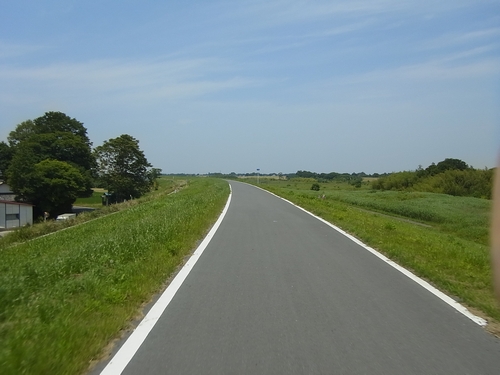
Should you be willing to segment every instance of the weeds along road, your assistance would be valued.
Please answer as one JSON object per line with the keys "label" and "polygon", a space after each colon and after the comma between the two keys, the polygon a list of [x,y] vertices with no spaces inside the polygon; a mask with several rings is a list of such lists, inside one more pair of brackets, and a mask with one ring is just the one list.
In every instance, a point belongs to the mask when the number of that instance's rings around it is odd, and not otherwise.
{"label": "weeds along road", "polygon": [[124,374],[435,374],[498,374],[500,370],[500,341],[487,333],[478,325],[360,246],[322,222],[284,201],[250,185],[232,182],[233,195],[229,210],[212,240],[152,330],[123,371]]}

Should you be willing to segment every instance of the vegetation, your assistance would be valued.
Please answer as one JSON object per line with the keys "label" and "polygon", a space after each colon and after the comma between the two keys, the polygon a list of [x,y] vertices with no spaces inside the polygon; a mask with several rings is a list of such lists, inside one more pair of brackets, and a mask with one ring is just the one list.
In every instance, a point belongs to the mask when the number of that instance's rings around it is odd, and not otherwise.
{"label": "vegetation", "polygon": [[6,144],[3,145],[4,153],[10,155],[12,159],[3,161],[7,168],[5,173],[9,184],[19,200],[35,204],[35,216],[40,216],[44,211],[48,211],[53,217],[69,209],[77,196],[87,196],[91,194],[92,179],[91,172],[95,163],[91,151],[91,144],[88,138],[86,129],[82,123],[59,112],[48,112],[33,121],[29,120],[20,124],[8,136],[9,147],[7,152]]}
{"label": "vegetation", "polygon": [[[80,197],[75,200],[74,205],[79,206],[81,206],[91,208],[102,208],[103,205],[102,200],[102,196],[105,191],[105,189],[94,188],[93,190],[93,194],[89,197]],[[156,182],[158,187],[159,185],[160,187],[158,179]]]}
{"label": "vegetation", "polygon": [[460,197],[443,194],[408,191],[385,191],[369,190],[369,183],[358,189],[347,183],[334,182],[320,183],[320,197],[316,191],[310,191],[311,182],[300,179],[291,179],[287,181],[266,180],[258,185],[301,206],[350,233],[405,267],[410,269],[459,301],[481,311],[490,322],[500,321],[500,309],[493,294],[490,263],[488,237],[491,201],[472,197]]}
{"label": "vegetation", "polygon": [[36,119],[24,121],[8,134],[8,144],[0,141],[0,173],[2,178],[6,179],[19,201],[34,204],[34,217],[41,216],[46,210],[53,219],[60,213],[71,211],[72,205],[78,197],[91,197],[96,175],[115,194],[116,200],[120,201],[141,196],[152,188],[158,188],[156,181],[162,170],[152,168],[138,146],[138,141],[127,134],[107,141],[93,152],[91,148],[92,144],[88,138],[86,129],[81,122],[60,112],[48,112]]}
{"label": "vegetation", "polygon": [[105,188],[114,193],[118,202],[139,197],[151,189],[154,179],[150,178],[150,164],[139,147],[139,141],[129,135],[125,134],[119,137],[105,141],[103,145],[96,148],[95,153],[97,164],[97,175],[99,180]]}
{"label": "vegetation", "polygon": [[[115,214],[104,216],[50,235],[13,245],[11,238],[28,233],[39,225],[9,235],[0,241],[0,366],[2,374],[72,374],[84,372],[91,360],[103,355],[102,349],[124,329],[143,303],[149,300],[152,294],[160,290],[168,278],[214,222],[225,204],[229,191],[227,182],[207,178],[191,179],[177,194],[167,194],[175,187],[172,182],[162,178],[159,190],[138,199],[108,209],[122,209]],[[60,223],[44,223],[39,227],[52,226]],[[76,220],[92,217],[82,213]]]}
{"label": "vegetation", "polygon": [[466,163],[458,159],[447,159],[437,164],[432,164],[425,169],[420,167],[415,171],[407,171],[395,173],[378,179],[372,182],[373,189],[386,190],[401,190],[430,192],[446,194],[457,196],[467,196],[490,199],[492,190],[493,170],[478,170],[468,166]]}
{"label": "vegetation", "polygon": [[3,141],[1,142],[0,143],[0,178],[5,178],[7,169],[10,165],[13,155],[13,150],[8,144]]}
{"label": "vegetation", "polygon": [[317,183],[313,183],[311,187],[311,190],[318,191],[320,190],[320,185]]}

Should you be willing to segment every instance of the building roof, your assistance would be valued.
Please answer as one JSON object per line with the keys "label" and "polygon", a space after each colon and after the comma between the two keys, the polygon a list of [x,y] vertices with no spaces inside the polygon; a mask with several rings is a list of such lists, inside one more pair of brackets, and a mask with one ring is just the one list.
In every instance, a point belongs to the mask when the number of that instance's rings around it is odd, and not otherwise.
{"label": "building roof", "polygon": [[34,205],[28,203],[12,201],[6,201],[0,200],[0,204],[9,204],[14,205],[29,206],[33,207]]}

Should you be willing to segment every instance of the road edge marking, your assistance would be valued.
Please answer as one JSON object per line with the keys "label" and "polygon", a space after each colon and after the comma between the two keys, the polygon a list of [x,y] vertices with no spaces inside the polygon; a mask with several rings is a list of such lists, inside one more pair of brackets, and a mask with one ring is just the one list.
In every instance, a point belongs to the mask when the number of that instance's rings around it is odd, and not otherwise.
{"label": "road edge marking", "polygon": [[232,196],[232,190],[229,183],[230,191],[226,204],[219,217],[209,232],[192,255],[146,315],[111,360],[102,371],[100,375],[114,375],[121,374],[133,357],[157,322],[196,263],[214,236],[225,216],[228,210]]}
{"label": "road edge marking", "polygon": [[412,280],[427,290],[465,316],[480,326],[485,326],[489,323],[484,319],[471,313],[466,307],[457,302],[446,294],[405,268],[390,259],[384,255],[361,241],[357,238],[331,223],[294,203],[276,194],[267,190],[257,186],[249,184],[274,196],[292,205],[319,220],[337,231],[365,249]]}

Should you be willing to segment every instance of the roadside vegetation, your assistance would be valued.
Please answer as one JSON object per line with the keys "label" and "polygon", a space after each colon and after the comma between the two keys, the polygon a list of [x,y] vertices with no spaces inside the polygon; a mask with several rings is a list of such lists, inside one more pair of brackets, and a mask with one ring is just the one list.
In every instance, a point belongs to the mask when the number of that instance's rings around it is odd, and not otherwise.
{"label": "roadside vegetation", "polygon": [[[162,178],[157,191],[153,191],[142,198],[81,215],[77,219],[61,223],[49,222],[22,229],[0,240],[0,369],[2,374],[75,374],[84,372],[92,361],[103,355],[103,348],[127,328],[143,304],[163,288],[167,280],[217,219],[228,197],[229,189],[225,181],[207,178],[191,178],[180,183]],[[60,228],[59,224],[70,227],[47,236],[38,236]]]}
{"label": "roadside vegetation", "polygon": [[436,164],[433,163],[425,169],[420,166],[416,171],[406,171],[395,173],[376,179],[372,183],[372,188],[382,190],[394,190],[417,191],[439,193],[455,196],[467,196],[481,198],[491,199],[493,178],[493,169],[475,169],[467,165],[463,160],[448,158]]}
{"label": "roadside vegetation", "polygon": [[382,191],[372,189],[372,181],[366,181],[358,188],[347,182],[320,182],[313,178],[293,178],[286,181],[281,180],[261,179],[259,186],[287,199],[347,231],[403,266],[411,270],[460,302],[478,311],[491,322],[490,330],[499,333],[496,323],[500,322],[500,309],[493,292],[489,251],[489,220],[491,201],[479,198],[454,196],[443,194],[405,190],[401,191]]}

